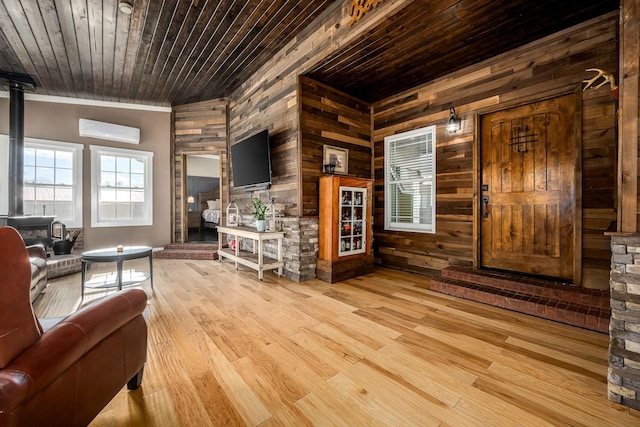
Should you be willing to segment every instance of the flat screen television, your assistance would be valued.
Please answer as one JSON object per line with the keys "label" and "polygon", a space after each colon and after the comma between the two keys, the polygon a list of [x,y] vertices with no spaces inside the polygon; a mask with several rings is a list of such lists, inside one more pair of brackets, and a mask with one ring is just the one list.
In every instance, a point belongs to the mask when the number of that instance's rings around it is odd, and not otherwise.
{"label": "flat screen television", "polygon": [[241,141],[231,146],[231,165],[234,188],[242,188],[246,191],[265,189],[269,188],[271,184],[271,166],[268,131],[266,130]]}

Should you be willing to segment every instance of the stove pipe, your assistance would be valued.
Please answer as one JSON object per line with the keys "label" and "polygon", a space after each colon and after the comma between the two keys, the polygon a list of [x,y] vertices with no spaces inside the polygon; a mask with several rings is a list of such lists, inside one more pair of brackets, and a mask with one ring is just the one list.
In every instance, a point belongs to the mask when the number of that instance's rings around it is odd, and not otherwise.
{"label": "stove pipe", "polygon": [[21,83],[10,82],[10,123],[9,170],[9,202],[8,211],[9,216],[23,216],[24,212],[23,196],[24,156],[24,87]]}

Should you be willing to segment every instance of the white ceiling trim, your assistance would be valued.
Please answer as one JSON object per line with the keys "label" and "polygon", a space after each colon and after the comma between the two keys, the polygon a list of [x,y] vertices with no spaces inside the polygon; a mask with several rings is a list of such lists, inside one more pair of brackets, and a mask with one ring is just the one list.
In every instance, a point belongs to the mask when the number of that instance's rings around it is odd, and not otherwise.
{"label": "white ceiling trim", "polygon": [[[168,107],[138,104],[96,100],[75,98],[36,94],[25,92],[24,97],[25,100],[55,103],[79,105],[84,105],[101,107],[149,111],[160,112],[171,112],[172,108]],[[0,91],[0,98],[9,98],[9,91]]]}

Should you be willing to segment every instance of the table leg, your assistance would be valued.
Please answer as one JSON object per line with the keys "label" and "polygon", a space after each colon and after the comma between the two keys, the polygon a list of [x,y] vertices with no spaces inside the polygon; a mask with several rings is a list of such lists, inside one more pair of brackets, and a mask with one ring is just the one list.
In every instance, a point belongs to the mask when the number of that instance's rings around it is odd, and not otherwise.
{"label": "table leg", "polygon": [[149,256],[149,268],[150,280],[151,288],[153,291],[153,267],[152,256],[152,252]]}
{"label": "table leg", "polygon": [[122,290],[122,275],[123,265],[123,261],[124,260],[120,259],[116,261],[117,265],[117,279],[118,291]]}
{"label": "table leg", "polygon": [[84,297],[84,292],[86,273],[86,269],[87,261],[83,260],[81,260],[81,301],[79,302],[82,302]]}
{"label": "table leg", "polygon": [[[258,251],[258,264],[259,280],[263,281],[263,256],[262,241],[257,241]],[[255,254],[255,249],[256,241],[254,241],[254,252]]]}
{"label": "table leg", "polygon": [[[218,230],[218,251],[219,253],[222,251],[223,245],[223,233]],[[218,254],[218,259],[220,263],[222,263],[222,259],[223,257]]]}
{"label": "table leg", "polygon": [[237,234],[236,236],[233,236],[235,241],[235,252],[234,250],[235,256],[235,269],[238,270],[238,264],[237,259],[239,255],[239,247],[240,245]]}
{"label": "table leg", "polygon": [[[282,249],[283,245],[282,238],[278,238],[278,247],[277,251],[278,255],[278,262],[282,263],[283,259]],[[283,273],[283,269],[282,267],[278,267],[278,276],[281,276]]]}

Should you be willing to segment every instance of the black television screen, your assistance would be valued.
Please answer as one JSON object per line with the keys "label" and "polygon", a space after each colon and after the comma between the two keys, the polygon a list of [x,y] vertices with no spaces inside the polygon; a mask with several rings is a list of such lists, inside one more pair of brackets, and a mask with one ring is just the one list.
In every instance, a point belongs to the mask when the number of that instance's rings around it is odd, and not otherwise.
{"label": "black television screen", "polygon": [[258,189],[266,189],[270,187],[271,181],[271,167],[268,130],[265,130],[259,133],[237,143],[231,146],[231,163],[234,188],[243,187],[247,190]]}

